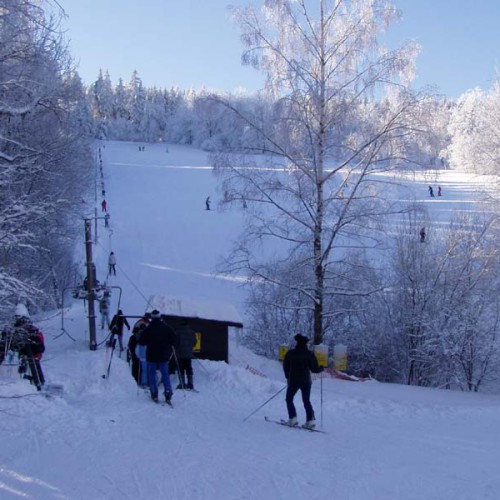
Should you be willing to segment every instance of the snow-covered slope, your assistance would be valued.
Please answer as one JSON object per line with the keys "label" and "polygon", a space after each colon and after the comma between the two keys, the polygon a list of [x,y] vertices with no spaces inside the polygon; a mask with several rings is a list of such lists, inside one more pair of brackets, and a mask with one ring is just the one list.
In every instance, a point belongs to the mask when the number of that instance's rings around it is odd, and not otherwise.
{"label": "snow-covered slope", "polygon": [[[258,357],[230,339],[230,364],[205,361],[194,362],[196,393],[177,391],[173,396],[174,409],[153,404],[136,386],[123,359],[114,356],[109,379],[103,379],[110,358],[102,345],[95,353],[88,350],[88,328],[82,303],[75,301],[64,313],[64,332],[59,314],[38,319],[48,342],[43,364],[48,383],[64,385],[64,397],[45,398],[17,376],[17,366],[0,366],[0,400],[0,498],[67,499],[298,499],[343,498],[353,500],[420,499],[499,499],[500,476],[498,472],[500,396],[469,394],[367,382],[350,382],[326,379],[313,382],[312,400],[318,421],[327,434],[290,429],[264,422],[264,414],[276,418],[285,417],[284,391],[284,380],[279,362]],[[101,223],[95,251],[99,280],[105,280],[107,254],[113,249],[118,259],[118,273],[109,283],[122,289],[121,308],[131,315],[143,313],[150,295],[231,302],[243,316],[244,293],[237,282],[218,278],[212,273],[219,256],[230,247],[232,237],[241,229],[241,212],[205,211],[204,199],[209,196],[216,205],[215,182],[204,153],[187,148],[147,144],[143,153],[132,143],[107,143],[103,153],[104,180],[111,219],[109,232]],[[444,212],[457,205],[473,207],[475,179],[449,174],[438,178],[446,197],[441,200],[428,200],[425,179],[413,183],[414,197],[425,203],[437,203]],[[304,419],[300,398],[296,398],[300,420]],[[119,293],[114,289],[113,308],[117,309]],[[245,421],[247,417],[270,398],[270,402]],[[98,341],[103,342],[105,334],[99,330]],[[83,256],[83,235],[78,247]]]}

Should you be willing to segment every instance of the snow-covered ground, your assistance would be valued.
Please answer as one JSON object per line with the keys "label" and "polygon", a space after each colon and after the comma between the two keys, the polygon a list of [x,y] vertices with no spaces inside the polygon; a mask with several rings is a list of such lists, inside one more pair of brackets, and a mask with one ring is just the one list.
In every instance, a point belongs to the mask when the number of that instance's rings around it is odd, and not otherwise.
{"label": "snow-covered ground", "polygon": [[[312,399],[318,421],[325,434],[290,429],[265,422],[263,416],[285,417],[284,391],[245,421],[246,417],[285,386],[279,362],[260,358],[230,339],[230,364],[206,361],[195,361],[195,384],[200,393],[174,393],[174,409],[153,404],[147,394],[137,390],[124,359],[113,358],[109,380],[102,378],[108,363],[106,348],[88,351],[88,326],[82,302],[75,301],[64,312],[64,333],[60,314],[39,318],[38,324],[45,333],[47,348],[43,362],[47,383],[64,385],[63,397],[46,398],[17,376],[17,366],[0,366],[0,499],[236,499],[291,500],[337,498],[353,500],[422,499],[500,499],[500,432],[499,428],[500,396],[443,391],[369,382],[353,382],[325,379],[313,383]],[[99,280],[105,280],[107,256],[112,249],[118,258],[118,273],[108,282],[122,289],[120,306],[126,314],[142,314],[151,295],[231,302],[243,316],[244,293],[237,279],[229,280],[216,276],[213,271],[220,256],[230,248],[232,238],[241,230],[242,212],[205,211],[205,198],[210,195],[213,209],[217,203],[216,182],[203,152],[184,147],[149,145],[141,153],[135,143],[107,143],[102,151],[106,194],[111,218],[109,231],[100,220],[95,254]],[[429,178],[408,179],[410,199],[428,205],[435,221],[444,220],[455,207],[474,210],[483,180],[447,172],[431,182],[443,186],[443,198],[428,198]],[[82,223],[82,242],[77,244],[84,275]],[[113,308],[117,309],[119,293],[114,289]],[[298,396],[299,419],[305,418]],[[98,341],[102,342],[106,335],[99,330]]]}

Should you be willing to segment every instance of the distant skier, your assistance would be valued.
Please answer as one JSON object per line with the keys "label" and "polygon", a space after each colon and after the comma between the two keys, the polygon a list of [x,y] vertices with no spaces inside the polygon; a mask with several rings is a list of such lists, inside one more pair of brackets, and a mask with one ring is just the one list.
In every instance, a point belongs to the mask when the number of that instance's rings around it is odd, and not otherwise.
{"label": "distant skier", "polygon": [[422,227],[420,231],[420,242],[425,242],[426,234],[425,227]]}
{"label": "distant skier", "polygon": [[432,186],[429,186],[428,188],[430,197],[434,197],[434,194]]}
{"label": "distant skier", "polygon": [[310,402],[310,395],[312,382],[310,372],[319,373],[323,372],[323,367],[319,366],[316,356],[308,348],[309,339],[301,334],[297,334],[294,338],[296,342],[296,347],[287,352],[284,359],[283,368],[288,385],[286,395],[286,401],[289,418],[288,424],[292,426],[297,426],[297,413],[293,401],[295,395],[300,388],[304,406],[306,413],[306,421],[305,426],[311,428],[315,428],[315,417],[313,408]]}
{"label": "distant skier", "polygon": [[210,196],[208,196],[205,201],[206,205],[206,210],[210,211],[210,205],[211,201],[210,200]]}
{"label": "distant skier", "polygon": [[104,198],[101,204],[102,210],[102,212],[107,212],[107,203],[105,199]]}
{"label": "distant skier", "polygon": [[110,217],[109,213],[106,213],[104,217],[105,225],[106,228],[109,228],[109,221]]}
{"label": "distant skier", "polygon": [[112,274],[116,276],[116,257],[114,253],[115,252],[111,252],[108,259],[108,274],[111,275],[113,275]]}
{"label": "distant skier", "polygon": [[441,186],[438,186],[438,195],[439,197],[442,196],[442,190]]}

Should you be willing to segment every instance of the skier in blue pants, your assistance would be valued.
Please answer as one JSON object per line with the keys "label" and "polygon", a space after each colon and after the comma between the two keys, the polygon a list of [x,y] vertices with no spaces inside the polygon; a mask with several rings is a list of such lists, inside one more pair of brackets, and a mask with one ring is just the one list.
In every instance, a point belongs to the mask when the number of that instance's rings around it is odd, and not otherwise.
{"label": "skier in blue pants", "polygon": [[157,370],[161,371],[165,400],[167,403],[171,403],[172,389],[169,375],[168,364],[173,353],[173,349],[176,343],[176,336],[174,331],[162,320],[160,312],[156,309],[151,312],[151,322],[144,330],[139,343],[146,346],[146,358],[148,365],[148,374],[151,398],[154,402],[158,402],[158,393]]}

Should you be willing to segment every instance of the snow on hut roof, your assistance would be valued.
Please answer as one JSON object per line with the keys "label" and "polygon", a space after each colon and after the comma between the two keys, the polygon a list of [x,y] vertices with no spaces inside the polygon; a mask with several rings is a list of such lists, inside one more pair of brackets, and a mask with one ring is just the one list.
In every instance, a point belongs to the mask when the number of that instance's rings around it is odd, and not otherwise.
{"label": "snow on hut roof", "polygon": [[149,297],[148,306],[148,310],[151,311],[157,309],[161,314],[171,316],[190,318],[196,318],[237,324],[242,327],[243,325],[241,318],[233,304],[221,301],[212,301],[193,299],[182,299],[160,295],[153,295]]}

